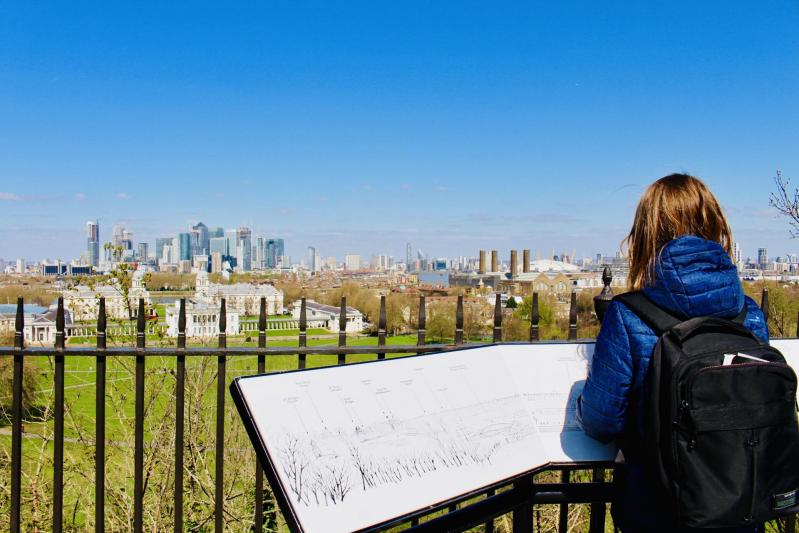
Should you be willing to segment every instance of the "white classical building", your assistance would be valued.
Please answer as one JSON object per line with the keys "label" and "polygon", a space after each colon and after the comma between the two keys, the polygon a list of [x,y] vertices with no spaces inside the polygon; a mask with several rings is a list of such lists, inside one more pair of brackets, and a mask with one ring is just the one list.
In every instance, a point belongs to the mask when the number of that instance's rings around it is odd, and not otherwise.
{"label": "white classical building", "polygon": [[[306,321],[321,321],[325,324],[325,328],[332,331],[338,331],[339,327],[340,308],[319,303],[312,300],[306,300]],[[358,333],[362,331],[364,327],[363,320],[363,314],[356,309],[348,306],[346,309],[346,331],[349,333]],[[301,300],[297,300],[293,305],[292,312],[292,318],[299,321],[301,310]]]}
{"label": "white classical building", "polygon": [[283,292],[268,284],[259,284],[237,283],[228,285],[209,282],[208,274],[204,271],[197,272],[195,286],[196,286],[194,299],[199,302],[204,302],[218,309],[223,297],[226,301],[227,312],[234,311],[242,315],[258,315],[260,311],[260,299],[265,297],[267,314],[271,316],[283,314]]}
{"label": "white classical building", "polygon": [[[23,331],[23,336],[26,343],[41,345],[51,345],[55,342],[56,332],[56,321],[57,307],[53,305],[46,309],[35,306],[25,305],[23,318],[24,322]],[[16,312],[15,305],[2,305],[0,309],[0,332],[14,332],[15,328]],[[65,329],[73,324],[71,313],[65,309]]]}
{"label": "white classical building", "polygon": [[144,282],[145,271],[140,269],[132,273],[131,287],[128,293],[128,303],[126,304],[122,291],[118,284],[99,284],[94,286],[80,285],[67,289],[63,293],[65,308],[70,311],[74,320],[79,321],[94,321],[98,318],[99,298],[105,297],[106,318],[124,320],[129,318],[129,308],[133,317],[137,314],[139,298],[143,298],[147,307],[151,307],[151,298]]}
{"label": "white classical building", "polygon": [[[219,335],[219,316],[220,306],[204,301],[199,301],[195,299],[186,299],[186,337],[203,338],[211,338]],[[167,336],[177,337],[180,306],[180,302],[176,300],[174,304],[166,307]],[[236,335],[239,331],[239,313],[226,307],[226,326],[225,331],[227,335]]]}

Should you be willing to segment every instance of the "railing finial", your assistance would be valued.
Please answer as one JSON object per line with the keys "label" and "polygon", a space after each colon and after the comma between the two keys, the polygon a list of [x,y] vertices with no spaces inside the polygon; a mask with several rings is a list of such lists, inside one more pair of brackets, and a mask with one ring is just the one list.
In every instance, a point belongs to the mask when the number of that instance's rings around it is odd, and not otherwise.
{"label": "railing finial", "polygon": [[569,323],[569,327],[568,340],[577,340],[577,294],[573,289],[570,296]]}
{"label": "railing finial", "polygon": [[136,336],[137,340],[137,348],[145,348],[145,333],[146,329],[145,327],[146,323],[145,310],[145,304],[143,298],[139,298],[138,304],[137,319],[137,332]]}
{"label": "railing finial", "polygon": [[540,315],[539,308],[539,296],[537,292],[534,292],[532,297],[531,308],[531,312],[530,319],[531,317],[530,338],[530,342],[538,341],[540,337],[539,328]]}
{"label": "railing finial", "polygon": [[107,346],[107,339],[106,335],[107,329],[107,319],[106,315],[105,298],[100,296],[98,308],[97,333],[96,345],[98,349],[105,349]]}
{"label": "railing finial", "polygon": [[219,322],[218,346],[225,349],[226,345],[226,333],[227,327],[226,306],[226,302],[225,298],[221,298],[220,307]]}
{"label": "railing finial", "polygon": [[261,296],[260,303],[258,326],[258,344],[259,348],[266,348],[266,335],[267,317],[267,313],[266,298]]}
{"label": "railing finial", "polygon": [[178,329],[178,336],[177,338],[178,348],[185,348],[186,344],[186,299],[181,297],[179,304]]}
{"label": "railing finial", "polygon": [[457,345],[461,345],[464,341],[464,316],[463,299],[463,295],[458,295],[457,301],[456,312],[456,320],[455,343]]}
{"label": "railing finial", "polygon": [[63,296],[59,296],[58,299],[56,317],[56,328],[55,349],[63,350],[65,346],[65,318],[64,301]]}
{"label": "railing finial", "polygon": [[603,289],[598,295],[594,297],[594,307],[597,318],[600,322],[602,321],[609,305],[613,298],[613,292],[611,288],[612,278],[612,272],[609,266],[606,265],[603,270],[602,279],[603,285]]}
{"label": "railing finial", "polygon": [[17,302],[15,322],[15,348],[21,349],[24,348],[24,301],[22,297],[18,297]]}
{"label": "railing finial", "polygon": [[[378,326],[378,346],[385,346],[386,342],[387,321],[386,304],[386,297],[383,293],[380,298],[380,304]],[[378,359],[385,359],[385,353],[378,353]]]}
{"label": "railing finial", "polygon": [[493,338],[493,342],[496,343],[502,342],[502,318],[501,295],[497,292],[495,296],[494,317]]}

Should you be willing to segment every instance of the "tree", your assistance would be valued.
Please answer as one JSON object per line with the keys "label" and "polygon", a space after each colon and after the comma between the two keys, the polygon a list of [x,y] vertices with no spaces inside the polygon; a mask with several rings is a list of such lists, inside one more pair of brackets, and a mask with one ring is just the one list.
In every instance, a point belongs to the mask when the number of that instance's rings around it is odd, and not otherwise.
{"label": "tree", "polygon": [[777,170],[774,179],[777,191],[770,194],[769,201],[770,206],[775,208],[779,214],[788,218],[790,227],[789,233],[792,238],[799,237],[799,188],[795,188],[790,193],[790,178],[783,178],[781,171]]}

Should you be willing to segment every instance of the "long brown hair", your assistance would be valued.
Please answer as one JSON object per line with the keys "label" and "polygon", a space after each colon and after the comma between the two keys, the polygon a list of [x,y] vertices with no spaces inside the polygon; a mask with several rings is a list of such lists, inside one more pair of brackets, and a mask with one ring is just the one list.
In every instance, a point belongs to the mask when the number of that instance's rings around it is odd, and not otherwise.
{"label": "long brown hair", "polygon": [[638,290],[653,283],[656,262],[663,246],[673,239],[683,235],[693,235],[718,242],[731,256],[733,243],[729,225],[715,197],[706,185],[696,177],[684,174],[671,174],[656,181],[647,188],[638,203],[633,224],[629,234],[625,240],[627,246],[630,269],[628,283],[631,290]]}

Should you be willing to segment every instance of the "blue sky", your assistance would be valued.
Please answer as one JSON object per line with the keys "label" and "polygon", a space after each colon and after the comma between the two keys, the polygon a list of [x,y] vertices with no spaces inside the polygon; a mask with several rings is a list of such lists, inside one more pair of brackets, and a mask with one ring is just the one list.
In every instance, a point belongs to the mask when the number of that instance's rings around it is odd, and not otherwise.
{"label": "blue sky", "polygon": [[672,171],[688,171],[706,180],[723,204],[746,255],[766,244],[774,254],[799,251],[799,243],[788,238],[788,226],[767,207],[775,169],[799,181],[799,2],[693,2],[457,2],[242,3],[234,7],[193,3],[19,3],[0,12],[0,258],[74,258],[85,248],[84,222],[99,217],[105,240],[115,222],[125,223],[139,241],[176,233],[199,219],[211,226],[251,225],[258,234],[286,237],[288,252],[298,260],[310,244],[326,255],[386,253],[402,258],[406,240],[433,256],[475,255],[480,248],[522,248],[612,253],[629,228],[635,204],[645,184]]}

